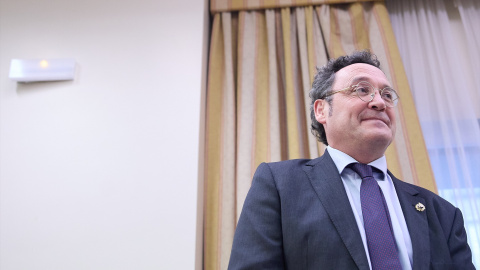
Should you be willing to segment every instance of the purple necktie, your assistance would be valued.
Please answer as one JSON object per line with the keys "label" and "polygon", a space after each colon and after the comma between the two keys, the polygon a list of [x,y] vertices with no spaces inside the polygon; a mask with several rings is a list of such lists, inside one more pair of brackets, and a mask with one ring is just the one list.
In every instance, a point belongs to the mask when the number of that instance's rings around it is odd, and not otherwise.
{"label": "purple necktie", "polygon": [[376,180],[373,178],[372,167],[368,165],[360,163],[353,163],[348,166],[359,175],[362,179],[360,191],[361,204],[365,230],[372,269],[375,270],[392,270],[396,269],[401,270],[401,266],[391,224],[389,213],[383,194]]}

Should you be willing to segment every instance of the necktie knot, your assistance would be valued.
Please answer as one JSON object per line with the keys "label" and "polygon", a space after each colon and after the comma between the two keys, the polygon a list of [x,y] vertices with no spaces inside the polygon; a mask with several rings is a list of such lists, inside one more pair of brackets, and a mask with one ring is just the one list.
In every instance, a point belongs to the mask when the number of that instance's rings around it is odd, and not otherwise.
{"label": "necktie knot", "polygon": [[355,172],[363,179],[364,179],[368,177],[373,177],[373,174],[372,167],[369,165],[361,163],[353,163],[348,166]]}

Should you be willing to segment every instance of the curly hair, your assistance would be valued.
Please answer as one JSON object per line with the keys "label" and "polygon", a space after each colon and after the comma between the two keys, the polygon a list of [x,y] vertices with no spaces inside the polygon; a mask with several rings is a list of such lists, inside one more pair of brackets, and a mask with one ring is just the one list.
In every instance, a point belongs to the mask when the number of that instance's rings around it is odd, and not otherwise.
{"label": "curly hair", "polygon": [[380,68],[380,63],[375,55],[367,50],[362,51],[356,51],[349,55],[339,57],[335,59],[330,59],[325,66],[318,68],[309,94],[311,101],[310,108],[312,125],[311,123],[311,131],[313,135],[317,137],[318,140],[328,146],[328,143],[323,125],[316,120],[314,109],[314,102],[318,99],[325,99],[330,106],[330,115],[332,112],[332,96],[326,97],[324,96],[330,92],[334,81],[336,72],[347,66],[358,63],[364,63]]}

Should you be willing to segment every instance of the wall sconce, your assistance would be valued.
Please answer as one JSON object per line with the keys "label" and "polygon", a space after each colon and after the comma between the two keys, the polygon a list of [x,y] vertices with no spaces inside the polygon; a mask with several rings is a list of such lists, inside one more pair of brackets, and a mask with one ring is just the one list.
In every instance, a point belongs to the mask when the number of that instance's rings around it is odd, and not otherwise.
{"label": "wall sconce", "polygon": [[10,69],[9,79],[19,82],[28,82],[51,81],[56,81],[73,80],[75,72],[75,59],[47,59],[39,60],[17,59],[12,59]]}

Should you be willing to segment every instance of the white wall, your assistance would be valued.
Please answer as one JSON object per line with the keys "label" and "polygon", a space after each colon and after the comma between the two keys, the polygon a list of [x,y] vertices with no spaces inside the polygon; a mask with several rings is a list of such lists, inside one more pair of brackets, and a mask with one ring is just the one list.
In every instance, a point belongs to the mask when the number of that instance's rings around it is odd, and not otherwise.
{"label": "white wall", "polygon": [[[193,269],[195,264],[199,140],[202,81],[202,58],[204,47],[205,1],[191,0],[172,1],[154,0],[122,1],[0,0],[0,269]],[[10,60],[14,58],[68,58],[75,58],[78,65],[76,80],[68,82],[18,84],[8,79]]]}

